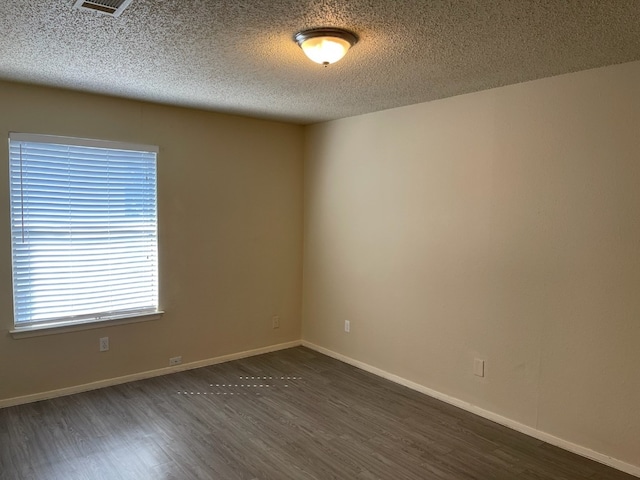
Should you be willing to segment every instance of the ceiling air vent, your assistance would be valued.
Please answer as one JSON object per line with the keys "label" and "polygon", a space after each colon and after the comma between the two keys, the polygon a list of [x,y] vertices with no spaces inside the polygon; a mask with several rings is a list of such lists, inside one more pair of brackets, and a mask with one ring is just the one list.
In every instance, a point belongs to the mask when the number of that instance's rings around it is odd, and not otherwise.
{"label": "ceiling air vent", "polygon": [[115,17],[118,17],[126,7],[130,4],[132,0],[75,0],[74,8],[83,10],[87,10]]}

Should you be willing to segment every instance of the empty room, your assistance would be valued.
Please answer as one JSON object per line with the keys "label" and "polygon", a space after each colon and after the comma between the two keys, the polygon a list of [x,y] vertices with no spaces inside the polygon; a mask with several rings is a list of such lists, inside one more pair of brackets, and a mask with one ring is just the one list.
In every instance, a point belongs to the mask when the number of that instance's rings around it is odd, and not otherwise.
{"label": "empty room", "polygon": [[186,479],[263,480],[616,480],[640,478],[640,5],[637,0],[380,0],[256,1],[60,0],[40,2],[6,0],[0,4],[0,206],[0,480]]}

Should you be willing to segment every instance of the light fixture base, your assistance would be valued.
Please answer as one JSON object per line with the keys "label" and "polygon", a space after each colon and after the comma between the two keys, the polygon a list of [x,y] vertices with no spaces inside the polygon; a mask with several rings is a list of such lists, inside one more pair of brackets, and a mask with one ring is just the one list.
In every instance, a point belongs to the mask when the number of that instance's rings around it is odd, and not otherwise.
{"label": "light fixture base", "polygon": [[330,27],[322,27],[318,28],[315,28],[303,30],[294,35],[294,40],[300,47],[303,42],[309,39],[320,37],[336,37],[347,41],[352,46],[358,42],[359,38],[355,33],[345,29]]}

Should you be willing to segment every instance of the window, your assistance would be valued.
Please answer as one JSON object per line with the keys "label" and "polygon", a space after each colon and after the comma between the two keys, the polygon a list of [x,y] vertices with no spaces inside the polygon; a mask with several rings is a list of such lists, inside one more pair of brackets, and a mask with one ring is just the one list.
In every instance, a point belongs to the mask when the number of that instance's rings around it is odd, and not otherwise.
{"label": "window", "polygon": [[157,214],[156,199],[156,163],[157,147],[63,137],[11,133],[9,137],[11,222],[13,274],[14,322],[16,330],[33,329],[139,316],[158,312]]}

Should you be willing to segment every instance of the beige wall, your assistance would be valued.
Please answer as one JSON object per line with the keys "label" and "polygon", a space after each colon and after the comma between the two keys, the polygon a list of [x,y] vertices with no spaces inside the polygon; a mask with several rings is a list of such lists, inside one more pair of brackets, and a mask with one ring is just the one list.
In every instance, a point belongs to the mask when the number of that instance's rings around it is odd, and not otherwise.
{"label": "beige wall", "polygon": [[[303,334],[305,340],[568,441],[640,467],[640,62],[562,76],[316,125],[307,130],[305,177],[305,236]],[[473,377],[472,368],[474,357],[486,359],[486,378]],[[344,319],[351,320],[351,334],[343,332]]]}
{"label": "beige wall", "polygon": [[[9,131],[86,137],[158,145],[159,231],[161,306],[167,311],[162,320],[26,339],[14,339],[8,332],[12,325],[11,262],[8,195],[8,154],[6,145],[0,149],[0,400],[166,367],[170,356],[182,355],[185,363],[300,339],[302,240],[302,178],[303,128],[291,125],[8,83],[0,83],[0,138],[7,139]],[[98,353],[98,337],[110,336],[110,352]],[[279,330],[271,329],[271,315],[281,315]]]}

